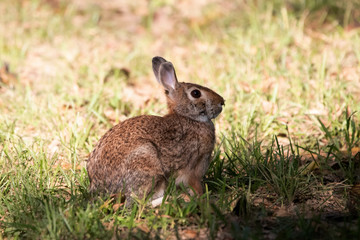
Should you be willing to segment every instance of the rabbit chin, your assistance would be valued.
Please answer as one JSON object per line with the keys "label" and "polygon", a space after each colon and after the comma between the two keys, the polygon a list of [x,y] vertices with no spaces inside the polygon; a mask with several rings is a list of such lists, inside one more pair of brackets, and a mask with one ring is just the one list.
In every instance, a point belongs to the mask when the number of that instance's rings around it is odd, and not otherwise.
{"label": "rabbit chin", "polygon": [[205,114],[201,114],[195,118],[197,119],[195,120],[202,122],[207,122],[211,121],[211,120],[216,118],[220,113],[217,113],[213,115],[208,116],[210,115]]}
{"label": "rabbit chin", "polygon": [[206,115],[201,115],[197,116],[196,120],[202,122],[209,122],[211,118],[210,118]]}
{"label": "rabbit chin", "polygon": [[194,119],[201,122],[207,122],[211,121],[211,120],[216,118],[221,112],[222,108],[221,110],[216,111],[218,112],[207,111],[201,112],[198,116],[197,115]]}

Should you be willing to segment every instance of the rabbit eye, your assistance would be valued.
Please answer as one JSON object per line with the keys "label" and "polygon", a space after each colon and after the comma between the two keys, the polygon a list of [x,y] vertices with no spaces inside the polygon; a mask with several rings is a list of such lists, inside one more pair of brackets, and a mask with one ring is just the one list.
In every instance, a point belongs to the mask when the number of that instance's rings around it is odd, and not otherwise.
{"label": "rabbit eye", "polygon": [[195,98],[200,98],[201,96],[201,92],[200,91],[196,89],[196,90],[191,91],[191,96]]}

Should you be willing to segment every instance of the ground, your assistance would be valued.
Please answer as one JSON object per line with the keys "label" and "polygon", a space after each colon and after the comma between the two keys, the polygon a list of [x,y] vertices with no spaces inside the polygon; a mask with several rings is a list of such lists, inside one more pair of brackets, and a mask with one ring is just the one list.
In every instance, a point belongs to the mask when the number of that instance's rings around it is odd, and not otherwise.
{"label": "ground", "polygon": [[[194,239],[357,239],[360,234],[360,140],[360,12],[359,1],[305,1],[293,0],[255,1],[183,0],[179,1],[67,0],[1,0],[0,8],[0,239],[24,238],[91,239],[123,238]],[[85,168],[87,157],[99,138],[112,126],[127,118],[143,114],[163,115],[167,112],[163,93],[151,71],[151,58],[155,56],[163,56],[174,64],[179,81],[191,82],[207,86],[222,95],[226,101],[225,109],[215,121],[217,140],[212,163],[204,179],[205,194],[199,198],[194,197],[182,198],[186,190],[175,188],[173,184],[168,187],[166,200],[160,207],[150,208],[147,199],[140,200],[130,209],[125,208],[120,199],[113,196],[90,197],[88,190],[89,182]]]}

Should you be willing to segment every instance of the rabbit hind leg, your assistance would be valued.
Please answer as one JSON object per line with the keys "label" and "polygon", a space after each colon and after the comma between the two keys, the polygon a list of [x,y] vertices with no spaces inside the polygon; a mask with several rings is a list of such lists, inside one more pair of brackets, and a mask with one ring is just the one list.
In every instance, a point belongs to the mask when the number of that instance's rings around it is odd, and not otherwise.
{"label": "rabbit hind leg", "polygon": [[126,184],[127,192],[132,194],[141,199],[146,197],[152,192],[154,193],[151,199],[159,198],[163,196],[165,188],[165,179],[161,163],[158,157],[158,153],[156,148],[153,144],[149,143],[144,143],[137,148],[127,157],[126,162],[126,169],[125,180]]}
{"label": "rabbit hind leg", "polygon": [[[149,201],[152,201],[156,199],[159,199],[163,197],[165,188],[163,183],[164,183],[162,176],[156,176],[148,175],[148,174],[141,171],[135,171],[132,173],[133,177],[127,178],[131,180],[132,184],[131,188],[129,185],[127,197],[131,202],[134,198],[141,200],[147,198],[151,193],[152,195]],[[161,204],[161,200],[156,200],[160,201]]]}
{"label": "rabbit hind leg", "polygon": [[160,182],[156,188],[155,190],[154,188],[154,193],[151,198],[150,200],[151,200],[152,207],[160,206],[163,200],[164,195],[166,186],[166,181],[164,180]]}

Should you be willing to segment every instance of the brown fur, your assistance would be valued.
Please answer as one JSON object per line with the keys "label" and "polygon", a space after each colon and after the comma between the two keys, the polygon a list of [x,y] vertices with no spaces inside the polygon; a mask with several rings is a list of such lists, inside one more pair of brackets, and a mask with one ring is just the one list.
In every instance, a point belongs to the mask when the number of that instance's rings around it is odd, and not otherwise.
{"label": "brown fur", "polygon": [[[177,82],[176,75],[171,63],[160,57],[155,57],[152,62],[155,75],[160,83],[164,86],[167,97],[169,113],[163,117],[145,115],[132,118],[120,123],[109,130],[99,141],[88,160],[87,169],[90,180],[90,192],[100,191],[112,193],[122,192],[128,199],[132,193],[141,198],[153,189],[160,197],[170,176],[175,176],[177,184],[183,183],[192,187],[197,194],[202,194],[202,179],[208,168],[215,141],[215,129],[211,119],[216,117],[221,112],[224,99],[210,89],[194,84]],[[192,98],[190,92],[194,89],[200,90],[203,95],[199,98]]]}

